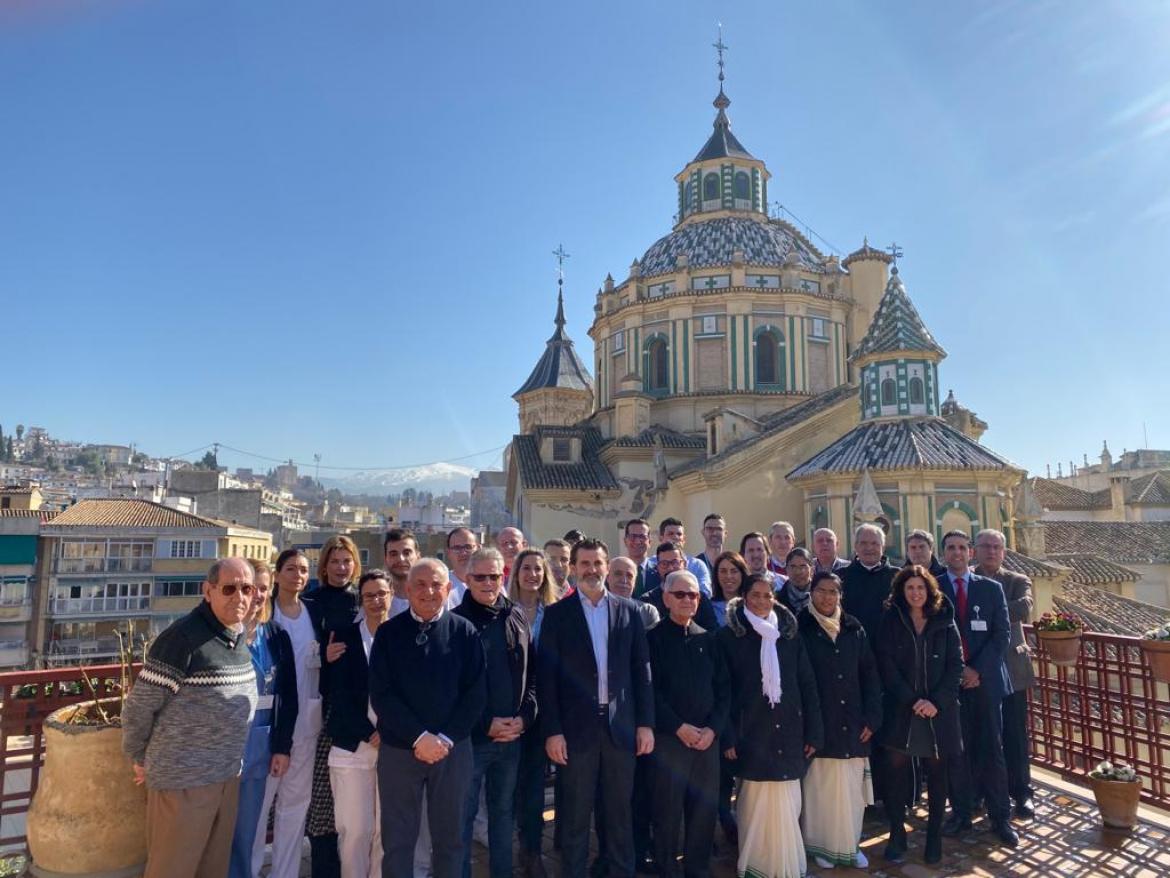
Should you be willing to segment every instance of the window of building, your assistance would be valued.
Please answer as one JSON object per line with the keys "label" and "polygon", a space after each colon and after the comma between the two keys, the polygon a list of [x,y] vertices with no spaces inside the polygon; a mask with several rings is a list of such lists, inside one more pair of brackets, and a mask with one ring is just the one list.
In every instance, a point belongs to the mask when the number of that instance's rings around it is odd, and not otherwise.
{"label": "window of building", "polygon": [[9,509],[11,506],[11,498],[6,496],[1,498],[0,499],[0,509]]}
{"label": "window of building", "polygon": [[552,442],[552,458],[554,462],[571,462],[572,457],[571,452],[571,440],[567,438],[554,438]]}
{"label": "window of building", "polygon": [[922,379],[916,376],[910,379],[909,386],[909,391],[910,403],[913,405],[920,405],[924,404],[924,387]]}
{"label": "window of building", "polygon": [[743,200],[750,199],[750,181],[747,173],[740,171],[735,174],[734,178],[733,189],[734,197],[738,200]]}
{"label": "window of building", "polygon": [[648,386],[651,391],[665,391],[669,389],[669,364],[668,349],[666,341],[662,339],[657,339],[651,343],[648,349]]}
{"label": "window of building", "polygon": [[158,583],[160,596],[165,597],[195,597],[201,595],[202,591],[202,581],[197,579],[195,580]]}
{"label": "window of building", "polygon": [[759,333],[756,337],[755,344],[755,381],[757,385],[771,385],[775,387],[783,386],[783,369],[781,344],[779,334],[773,330],[767,330]]}
{"label": "window of building", "polygon": [[170,558],[198,558],[202,557],[202,541],[198,540],[172,540],[171,547]]}
{"label": "window of building", "polygon": [[720,183],[718,174],[714,173],[709,173],[704,177],[703,184],[703,197],[704,201],[717,200],[720,196]]}
{"label": "window of building", "polygon": [[4,577],[0,582],[0,606],[18,606],[27,602],[29,595],[29,585],[30,577],[24,576]]}
{"label": "window of building", "polygon": [[881,395],[881,405],[886,406],[896,404],[896,386],[895,381],[891,378],[886,378],[881,381],[880,389]]}
{"label": "window of building", "polygon": [[625,342],[624,331],[619,331],[613,334],[613,350],[615,353],[624,351],[625,347]]}
{"label": "window of building", "polygon": [[810,337],[817,339],[828,339],[827,326],[827,321],[823,318],[815,317],[810,320]]}

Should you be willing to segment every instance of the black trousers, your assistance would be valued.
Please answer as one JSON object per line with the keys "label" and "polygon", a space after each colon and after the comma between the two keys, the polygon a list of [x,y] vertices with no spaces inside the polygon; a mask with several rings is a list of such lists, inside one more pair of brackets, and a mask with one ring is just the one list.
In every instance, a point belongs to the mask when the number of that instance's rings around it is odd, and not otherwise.
{"label": "black trousers", "polygon": [[[636,864],[642,861],[651,851],[651,822],[654,768],[657,752],[636,757],[631,807],[632,821],[632,834]],[[605,806],[603,792],[599,784],[595,794],[594,820],[599,850],[604,851],[606,847],[605,820]]]}
{"label": "black trousers", "polygon": [[[719,819],[725,828],[730,824],[734,823],[735,817],[731,807],[731,795],[734,789],[738,765],[737,761],[728,759],[720,754],[720,766],[719,801],[718,809]],[[718,739],[713,746],[721,746]]]}
{"label": "black trousers", "polygon": [[653,833],[656,858],[662,875],[676,875],[680,825],[685,824],[683,848],[683,873],[689,878],[707,878],[710,873],[710,862],[718,805],[720,774],[718,741],[703,751],[688,748],[674,736],[664,734],[656,738],[653,807]]}
{"label": "black trousers", "polygon": [[383,878],[401,878],[413,875],[414,851],[419,834],[423,789],[426,793],[428,823],[432,841],[432,867],[434,878],[462,878],[464,857],[463,834],[464,809],[472,779],[473,757],[470,739],[458,741],[447,757],[430,766],[415,758],[413,751],[383,745],[379,750],[377,771],[381,813],[380,829],[384,854],[382,869]]}
{"label": "black trousers", "polygon": [[977,790],[976,783],[986,802],[987,814],[993,823],[1007,822],[1010,817],[1010,805],[1007,788],[1007,775],[1002,736],[1002,698],[989,696],[984,686],[960,691],[960,714],[964,753],[948,758],[948,773],[952,810],[962,818],[969,820]]}
{"label": "black trousers", "polygon": [[1027,690],[1011,693],[1004,699],[1002,705],[1003,727],[1003,745],[1007,775],[1008,792],[1011,799],[1018,803],[1033,797],[1030,769],[1029,738],[1027,724],[1027,711],[1028,697]]}
{"label": "black trousers", "polygon": [[562,875],[566,878],[586,878],[590,822],[593,813],[595,794],[601,797],[604,809],[598,814],[600,853],[607,866],[609,878],[634,878],[634,850],[632,832],[632,800],[636,757],[632,751],[619,748],[611,738],[608,715],[599,715],[596,720],[599,727],[591,745],[569,745],[567,764],[557,768],[563,779],[557,819],[561,827]]}

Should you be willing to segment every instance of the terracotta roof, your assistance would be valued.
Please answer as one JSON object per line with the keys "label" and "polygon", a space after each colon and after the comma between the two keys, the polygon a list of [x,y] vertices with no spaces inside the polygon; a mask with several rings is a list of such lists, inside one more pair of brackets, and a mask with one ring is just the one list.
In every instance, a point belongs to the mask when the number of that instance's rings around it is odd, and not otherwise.
{"label": "terracotta roof", "polygon": [[1044,562],[1026,555],[1007,549],[1004,558],[1003,566],[1010,571],[1024,575],[1034,580],[1038,578],[1054,578],[1061,573],[1060,569]]}
{"label": "terracotta roof", "polygon": [[854,351],[852,359],[874,354],[902,352],[928,352],[945,356],[945,351],[932,336],[906,293],[905,287],[895,266],[867,332]]}
{"label": "terracotta roof", "polygon": [[862,423],[822,451],[787,474],[787,478],[794,479],[822,473],[853,473],[868,469],[875,472],[904,469],[947,470],[994,470],[1014,467],[1011,462],[974,441],[936,417],[918,417],[884,421],[871,421]]}
{"label": "terracotta roof", "polygon": [[165,505],[145,500],[116,498],[112,499],[90,499],[82,500],[58,514],[51,522],[52,526],[143,528],[219,528],[231,526],[223,522],[174,509]]}
{"label": "terracotta roof", "polygon": [[1141,578],[1140,574],[1130,569],[1095,555],[1086,553],[1048,553],[1048,559],[1062,566],[1073,568],[1073,572],[1069,577],[1069,581],[1087,585],[1099,585],[1120,582],[1132,582]]}
{"label": "terracotta roof", "polygon": [[1094,492],[1087,491],[1050,479],[1039,477],[1034,477],[1029,480],[1032,489],[1041,505],[1048,510],[1078,510],[1109,509],[1111,505],[1109,488]]}
{"label": "terracotta roof", "polygon": [[696,436],[685,434],[655,424],[633,436],[625,436],[614,439],[609,444],[616,447],[654,447],[656,437],[661,437],[663,448],[695,450],[706,448],[706,439],[702,436]]}
{"label": "terracotta roof", "polygon": [[31,495],[34,490],[40,489],[26,486],[11,485],[9,486],[0,487],[0,495],[16,496]]}
{"label": "terracotta roof", "polygon": [[765,419],[761,430],[757,433],[729,444],[721,452],[716,455],[687,462],[672,470],[670,474],[672,477],[716,463],[721,462],[767,438],[797,425],[810,418],[847,401],[856,399],[858,391],[857,384],[842,384],[837,387],[781,411]]}
{"label": "terracotta roof", "polygon": [[[616,490],[620,487],[610,471],[600,460],[599,451],[605,442],[599,430],[593,427],[538,426],[533,433],[513,436],[513,451],[523,488],[527,490],[558,490],[601,491]],[[545,463],[540,456],[541,441],[546,437],[561,438],[579,438],[581,442],[581,459],[574,463]]]}
{"label": "terracotta roof", "polygon": [[56,511],[48,509],[31,510],[21,509],[10,509],[0,509],[0,518],[38,518],[43,522],[47,522],[51,520],[58,514]]}
{"label": "terracotta roof", "polygon": [[1154,505],[1161,506],[1170,505],[1170,470],[1161,470],[1133,479],[1128,485],[1129,502],[1135,505]]}
{"label": "terracotta roof", "polygon": [[1093,586],[1069,582],[1065,586],[1063,595],[1054,597],[1054,602],[1059,609],[1073,612],[1083,617],[1092,630],[1132,636],[1139,636],[1146,631],[1161,625],[1170,617],[1170,610],[1130,599]]}
{"label": "terracotta roof", "polygon": [[1170,522],[1042,521],[1045,531],[1046,548],[1049,554],[1082,553],[1092,554],[1117,563],[1161,564],[1170,563]]}

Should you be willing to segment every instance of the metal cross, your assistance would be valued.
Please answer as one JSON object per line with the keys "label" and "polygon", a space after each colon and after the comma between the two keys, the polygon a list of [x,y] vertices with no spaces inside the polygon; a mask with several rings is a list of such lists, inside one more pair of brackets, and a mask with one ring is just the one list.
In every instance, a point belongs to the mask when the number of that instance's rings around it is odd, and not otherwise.
{"label": "metal cross", "polygon": [[729,48],[722,40],[722,26],[720,22],[718,25],[718,38],[716,43],[711,45],[717,49],[718,57],[718,62],[719,72],[718,79],[721,84],[724,80],[724,66],[723,51]]}
{"label": "metal cross", "polygon": [[892,256],[895,266],[898,259],[903,255],[903,251],[901,247],[895,243],[891,243],[887,248],[887,252]]}
{"label": "metal cross", "polygon": [[558,248],[551,253],[557,258],[558,264],[558,278],[559,282],[563,282],[563,264],[565,259],[570,258],[570,254],[564,251],[563,245],[558,244]]}

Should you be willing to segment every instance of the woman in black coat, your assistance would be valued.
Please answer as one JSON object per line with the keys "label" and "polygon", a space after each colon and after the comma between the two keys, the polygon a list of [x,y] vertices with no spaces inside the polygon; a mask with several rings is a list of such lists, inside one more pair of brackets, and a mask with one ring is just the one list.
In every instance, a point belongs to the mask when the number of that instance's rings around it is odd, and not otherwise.
{"label": "woman in black coat", "polygon": [[727,625],[717,635],[732,680],[731,715],[722,743],[726,757],[738,760],[738,773],[741,780],[738,802],[739,844],[738,874],[757,874],[774,878],[796,878],[805,874],[807,865],[799,823],[801,808],[800,782],[814,753],[823,745],[823,729],[815,676],[791,612],[775,603],[773,587],[764,575],[749,575],[741,588],[741,598],[728,602]]}
{"label": "woman in black coat", "polygon": [[841,607],[841,578],[830,572],[819,572],[811,579],[809,605],[798,617],[798,626],[817,680],[825,738],[803,781],[804,809],[803,832],[806,849],[823,869],[839,865],[866,868],[868,863],[859,846],[865,807],[874,800],[869,776],[870,743],[882,720],[881,681],[865,629],[855,617],[845,614]]}
{"label": "woman in black coat", "polygon": [[885,693],[881,742],[888,752],[890,789],[886,804],[891,833],[885,852],[886,860],[901,861],[906,850],[905,817],[912,790],[912,759],[918,758],[926,771],[929,811],[924,861],[936,864],[941,858],[941,833],[946,797],[945,769],[947,757],[962,751],[959,711],[959,682],[963,666],[960,640],[950,603],[945,599],[935,578],[924,567],[914,565],[901,569],[895,577],[879,631],[878,660]]}

